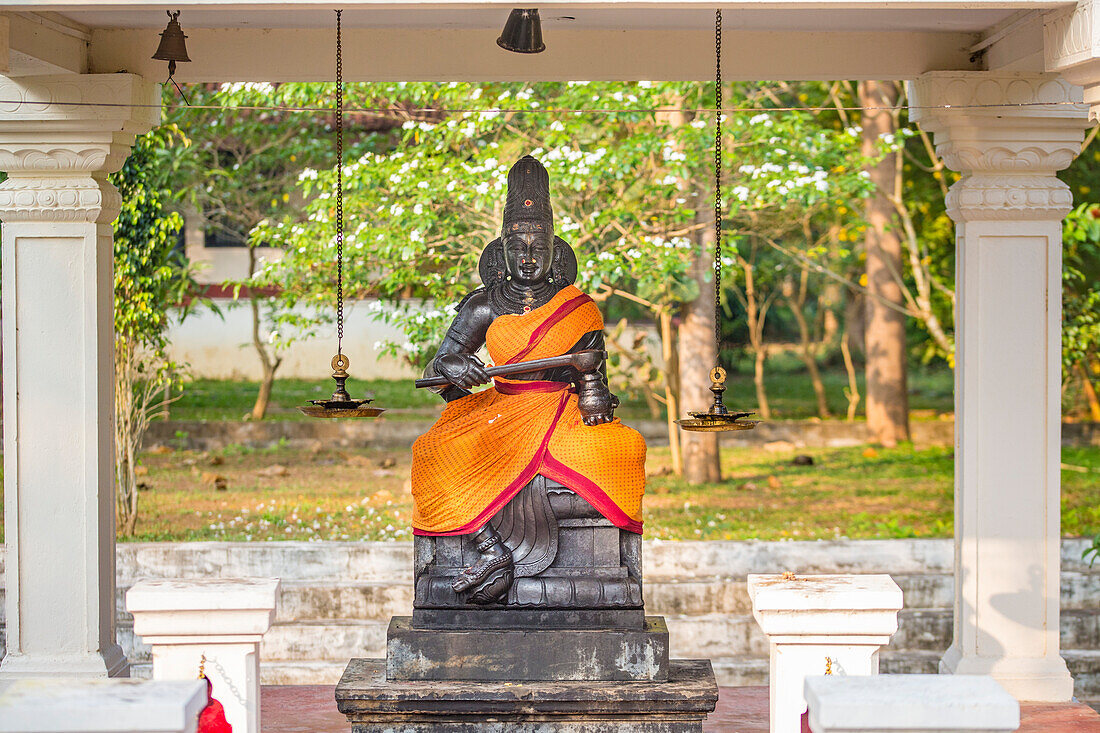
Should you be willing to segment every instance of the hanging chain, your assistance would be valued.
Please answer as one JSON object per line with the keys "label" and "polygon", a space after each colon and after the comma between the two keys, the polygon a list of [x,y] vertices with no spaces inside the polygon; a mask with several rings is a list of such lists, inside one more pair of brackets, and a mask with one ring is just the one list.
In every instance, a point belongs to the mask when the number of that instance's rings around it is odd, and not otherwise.
{"label": "hanging chain", "polygon": [[715,167],[714,212],[715,240],[714,271],[715,321],[716,355],[716,365],[718,364],[721,345],[721,288],[722,266],[722,206],[721,183],[722,159],[722,86],[721,63],[722,31],[722,12],[719,8],[716,12],[715,31],[715,49],[716,53],[715,86],[716,99],[715,108],[715,140],[714,163]]}
{"label": "hanging chain", "polygon": [[337,313],[338,355],[342,355],[342,341],[344,325],[343,310],[343,251],[344,229],[343,194],[343,103],[344,91],[342,73],[341,10],[336,10],[337,17],[336,36],[336,152],[337,163],[336,220],[337,276]]}

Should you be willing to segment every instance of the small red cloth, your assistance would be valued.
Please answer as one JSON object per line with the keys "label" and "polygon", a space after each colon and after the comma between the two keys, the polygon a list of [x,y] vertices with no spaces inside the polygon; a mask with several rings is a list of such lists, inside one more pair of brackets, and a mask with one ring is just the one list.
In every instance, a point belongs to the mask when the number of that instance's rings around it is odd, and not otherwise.
{"label": "small red cloth", "polygon": [[199,715],[197,733],[232,733],[232,726],[227,722],[222,704],[212,697],[212,684],[209,678],[205,678],[207,682],[208,703]]}

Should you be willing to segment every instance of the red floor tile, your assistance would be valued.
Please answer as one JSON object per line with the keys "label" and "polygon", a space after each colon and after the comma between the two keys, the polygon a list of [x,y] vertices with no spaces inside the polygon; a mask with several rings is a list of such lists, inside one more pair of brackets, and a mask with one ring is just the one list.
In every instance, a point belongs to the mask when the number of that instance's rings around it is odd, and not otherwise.
{"label": "red floor tile", "polygon": [[[310,685],[306,686],[263,686],[261,692],[261,712],[263,733],[347,733],[349,727],[344,717],[336,710],[333,686]],[[708,733],[768,733],[768,687],[725,687],[721,689],[716,711],[709,717],[703,729]],[[1084,704],[1022,704],[1021,709],[1022,724],[1018,733],[1100,733],[1100,714]]]}

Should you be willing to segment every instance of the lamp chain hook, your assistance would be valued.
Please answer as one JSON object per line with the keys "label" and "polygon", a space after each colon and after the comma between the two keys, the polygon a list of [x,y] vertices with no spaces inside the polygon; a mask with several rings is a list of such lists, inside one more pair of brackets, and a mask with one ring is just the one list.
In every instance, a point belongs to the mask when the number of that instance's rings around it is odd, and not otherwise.
{"label": "lamp chain hook", "polygon": [[336,133],[337,182],[336,201],[336,238],[337,260],[337,315],[338,355],[342,355],[342,340],[344,328],[343,301],[343,254],[344,228],[343,194],[343,106],[344,90],[342,68],[341,10],[336,10],[337,19],[336,30],[336,117],[335,121]]}
{"label": "lamp chain hook", "polygon": [[722,267],[722,205],[721,182],[722,160],[722,78],[721,59],[722,37],[722,10],[718,9],[715,16],[715,49],[716,53],[715,82],[715,140],[714,163],[715,167],[714,212],[715,240],[714,271],[716,365],[720,362],[721,335],[721,289]]}

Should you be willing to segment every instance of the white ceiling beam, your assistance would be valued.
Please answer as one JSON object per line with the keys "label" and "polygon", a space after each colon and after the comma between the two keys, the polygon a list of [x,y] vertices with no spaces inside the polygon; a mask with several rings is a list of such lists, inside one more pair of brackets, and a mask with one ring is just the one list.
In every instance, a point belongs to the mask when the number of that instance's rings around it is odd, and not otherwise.
{"label": "white ceiling beam", "polygon": [[[625,10],[634,8],[707,9],[721,8],[729,11],[773,9],[793,10],[804,9],[842,10],[847,9],[962,9],[1052,9],[1072,5],[1072,1],[1062,0],[888,0],[748,0],[717,2],[710,0],[540,0],[539,7],[549,10],[555,8],[619,8]],[[2,0],[0,8],[45,9],[63,12],[85,10],[163,10],[166,6],[157,0],[71,0],[60,2],[45,0]],[[184,10],[206,8],[228,13],[239,10],[333,9],[333,0],[291,0],[287,2],[274,2],[270,0],[182,0],[173,4],[171,8]],[[368,0],[342,0],[337,5],[344,9],[401,9],[430,10],[436,8],[512,8],[515,0]]]}
{"label": "white ceiling beam", "polygon": [[[710,80],[714,73],[713,30],[557,30],[544,53],[527,55],[508,53],[495,46],[496,30],[382,29],[349,28],[344,31],[344,75],[348,81],[539,81],[572,80]],[[976,34],[900,32],[794,32],[726,31],[723,47],[723,76],[730,80],[910,79],[932,70],[977,70],[982,66],[971,62],[968,49],[978,41]],[[334,35],[332,29],[193,29],[188,29],[187,50],[193,62],[180,64],[175,78],[182,82],[268,81],[329,81],[334,75]],[[90,53],[91,73],[132,72],[157,80],[167,76],[166,63],[150,59],[159,41],[156,31],[93,29]]]}
{"label": "white ceiling beam", "polygon": [[987,34],[984,41],[989,41],[981,51],[984,55],[983,62],[986,70],[993,71],[1044,72],[1044,14],[1037,12],[1025,12]]}
{"label": "white ceiling beam", "polygon": [[65,73],[85,73],[88,69],[88,42],[91,36],[87,30],[49,16],[26,12],[10,12],[2,14],[7,26],[6,39],[8,50],[6,75],[11,77]]}

